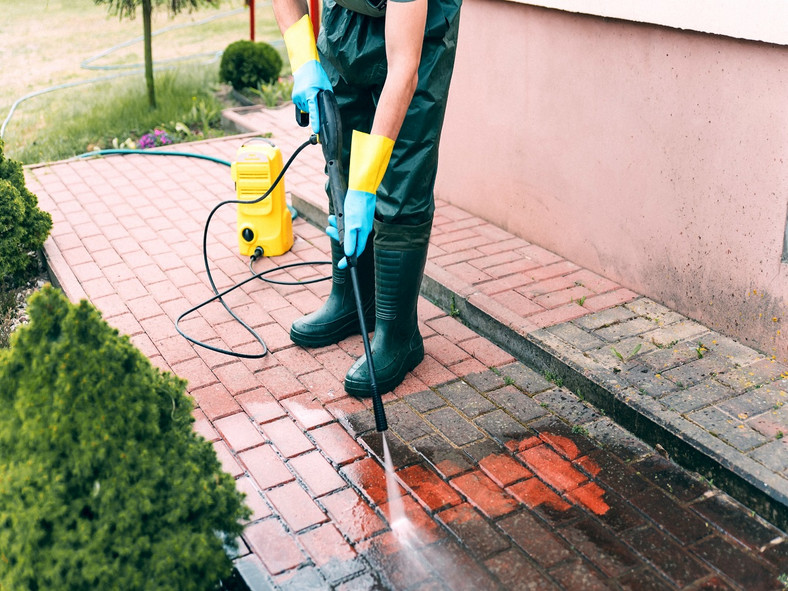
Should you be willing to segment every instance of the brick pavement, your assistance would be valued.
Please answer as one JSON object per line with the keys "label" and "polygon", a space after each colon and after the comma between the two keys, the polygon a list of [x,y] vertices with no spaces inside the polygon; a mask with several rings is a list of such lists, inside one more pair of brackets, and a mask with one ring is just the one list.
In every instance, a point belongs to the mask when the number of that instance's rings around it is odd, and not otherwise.
{"label": "brick pavement", "polygon": [[[405,544],[391,527],[381,450],[369,404],[347,397],[342,388],[343,374],[362,349],[358,336],[324,349],[301,350],[286,336],[292,319],[315,308],[329,291],[326,282],[294,287],[251,282],[226,299],[265,338],[270,354],[261,359],[236,359],[193,346],[175,332],[173,319],[209,295],[202,259],[201,228],[211,206],[234,195],[227,168],[203,160],[135,155],[59,163],[26,169],[28,184],[56,222],[45,251],[53,274],[71,299],[88,298],[158,366],[186,378],[195,404],[195,429],[213,443],[224,468],[235,476],[253,511],[234,561],[248,586],[261,589],[482,588],[531,589],[779,589],[778,576],[788,571],[785,535],[718,489],[664,457],[693,455],[662,434],[656,451],[610,420],[628,421],[641,438],[650,428],[670,432],[693,425],[709,452],[736,451],[723,466],[708,452],[708,474],[758,503],[756,509],[780,524],[780,510],[741,484],[749,474],[738,466],[746,459],[769,484],[785,478],[784,456],[773,449],[782,445],[785,367],[679,316],[611,282],[444,203],[439,203],[423,293],[419,313],[427,357],[395,392],[385,397],[390,429],[387,434],[407,515],[419,535]],[[296,240],[292,251],[259,267],[328,257],[328,238],[304,219],[324,216],[320,149],[310,148],[286,179],[302,217],[295,221]],[[220,289],[248,276],[247,262],[236,253],[234,212],[229,207],[214,218],[208,252]],[[249,352],[258,345],[215,304],[184,321],[187,332],[212,344]],[[287,157],[302,139],[287,110],[243,113],[255,128],[270,133]],[[234,137],[182,146],[190,151],[231,159],[242,138]],[[324,266],[283,273],[304,280],[324,273]]]}
{"label": "brick pavement", "polygon": [[[788,412],[783,408],[788,392],[788,363],[758,352],[592,272],[456,208],[439,201],[422,293],[475,331],[539,371],[553,376],[649,443],[667,449],[676,460],[702,474],[781,527],[788,530],[788,455],[784,435],[788,433]],[[293,136],[288,113],[254,109],[227,112],[227,117],[242,130],[277,128],[279,134]],[[326,204],[318,183],[304,190],[294,189],[294,202],[318,225],[324,225]],[[322,164],[318,158],[312,173],[319,176]]]}

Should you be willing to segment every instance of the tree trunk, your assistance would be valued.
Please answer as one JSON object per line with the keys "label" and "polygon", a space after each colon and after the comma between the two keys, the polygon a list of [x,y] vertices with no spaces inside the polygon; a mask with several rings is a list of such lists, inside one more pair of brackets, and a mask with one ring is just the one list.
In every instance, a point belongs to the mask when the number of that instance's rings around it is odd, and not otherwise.
{"label": "tree trunk", "polygon": [[152,47],[152,7],[151,0],[142,0],[142,8],[144,35],[144,51],[145,73],[149,105],[151,109],[155,109],[156,105],[153,70]]}

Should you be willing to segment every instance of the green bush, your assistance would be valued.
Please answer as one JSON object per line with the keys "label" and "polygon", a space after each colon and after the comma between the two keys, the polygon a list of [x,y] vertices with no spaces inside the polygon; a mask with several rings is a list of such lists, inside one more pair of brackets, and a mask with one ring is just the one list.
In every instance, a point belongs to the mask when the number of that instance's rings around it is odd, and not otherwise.
{"label": "green bush", "polygon": [[233,546],[242,528],[239,521],[249,516],[231,476],[222,471],[211,445],[192,429],[191,405],[181,379],[157,369],[124,337],[118,335],[85,300],[74,306],[57,290],[48,286],[29,299],[30,323],[14,332],[10,349],[0,351],[0,532],[0,588],[33,590],[66,589],[136,590],[141,589],[211,589],[232,570],[223,543]]}
{"label": "green bush", "polygon": [[21,162],[6,159],[3,153],[4,145],[0,139],[0,286],[13,285],[24,279],[37,262],[34,253],[42,248],[52,226],[51,214],[38,209],[36,196],[26,188]]}
{"label": "green bush", "polygon": [[230,44],[223,53],[220,64],[219,75],[221,80],[232,85],[235,90],[241,90],[245,88],[255,88],[262,83],[270,83],[277,79],[283,64],[281,56],[271,45],[263,42],[255,42],[248,40],[241,40]]}

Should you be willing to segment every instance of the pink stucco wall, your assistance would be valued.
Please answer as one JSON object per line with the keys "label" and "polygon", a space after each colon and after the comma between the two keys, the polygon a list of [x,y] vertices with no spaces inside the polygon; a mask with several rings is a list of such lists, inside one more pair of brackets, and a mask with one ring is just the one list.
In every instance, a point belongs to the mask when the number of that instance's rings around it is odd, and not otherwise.
{"label": "pink stucco wall", "polygon": [[781,262],[788,207],[788,47],[570,13],[499,0],[464,0],[457,58],[442,143],[436,195],[492,222],[779,359],[788,359],[788,264]]}

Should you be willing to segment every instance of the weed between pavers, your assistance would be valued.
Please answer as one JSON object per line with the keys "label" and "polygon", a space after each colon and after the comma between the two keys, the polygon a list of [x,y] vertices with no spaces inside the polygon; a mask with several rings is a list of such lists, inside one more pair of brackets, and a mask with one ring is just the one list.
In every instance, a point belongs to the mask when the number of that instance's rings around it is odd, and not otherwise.
{"label": "weed between pavers", "polygon": [[456,302],[455,297],[453,294],[451,297],[449,315],[453,318],[457,318],[460,316],[460,312],[458,308],[456,306]]}
{"label": "weed between pavers", "polygon": [[560,376],[553,372],[549,371],[545,371],[543,375],[546,380],[554,384],[559,387],[563,387],[563,380]]}
{"label": "weed between pavers", "polygon": [[625,357],[618,351],[617,351],[615,347],[611,346],[612,351],[621,361],[626,362],[633,358],[642,348],[642,343],[638,343],[634,348],[630,354]]}

